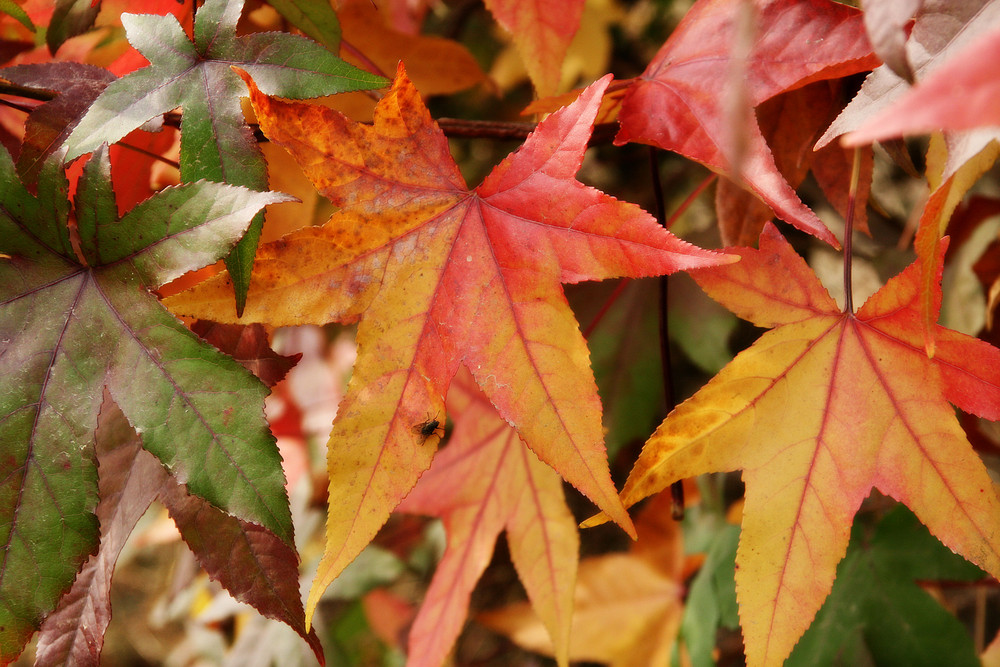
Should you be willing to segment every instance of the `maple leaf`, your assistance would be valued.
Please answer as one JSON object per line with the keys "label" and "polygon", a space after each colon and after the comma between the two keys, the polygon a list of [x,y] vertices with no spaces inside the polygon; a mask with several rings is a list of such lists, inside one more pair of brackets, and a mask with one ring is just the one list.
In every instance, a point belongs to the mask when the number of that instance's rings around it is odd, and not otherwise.
{"label": "maple leaf", "polygon": [[[641,142],[676,152],[746,185],[783,220],[835,246],[836,238],[800,199],[778,170],[762,133],[752,118],[745,128],[731,129],[732,114],[726,107],[733,67],[744,67],[747,100],[753,108],[775,95],[820,80],[838,78],[870,69],[877,64],[865,35],[860,11],[828,0],[755,0],[751,4],[756,17],[753,45],[744,61],[732,51],[742,35],[738,19],[743,0],[698,0],[622,100],[621,129],[614,143]],[[742,161],[731,165],[734,133],[746,142]]]}
{"label": "maple leaf", "polygon": [[[474,190],[469,191],[448,151],[448,144],[400,66],[395,84],[376,109],[375,126],[364,126],[322,106],[269,99],[246,77],[262,131],[293,154],[320,191],[342,209],[324,227],[303,229],[260,249],[244,320],[286,325],[360,319],[357,336],[359,356],[329,442],[330,506],[326,553],[310,595],[307,614],[325,588],[366,545],[431,462],[435,449],[415,427],[442,414],[444,395],[460,364],[466,366],[504,419],[515,427],[527,446],[628,530],[632,528],[613,491],[603,444],[601,410],[585,344],[559,284],[629,275],[639,277],[728,262],[733,258],[696,248],[668,233],[638,206],[621,202],[575,180],[608,77],[592,85],[576,102],[548,118]],[[224,274],[168,301],[176,312],[227,322],[236,321],[228,278]]]}
{"label": "maple leaf", "polygon": [[[94,150],[104,143],[113,144],[148,120],[182,106],[180,169],[182,181],[203,179],[245,186],[258,191],[268,189],[264,159],[246,124],[239,101],[242,86],[230,67],[235,63],[251,72],[266,91],[286,97],[305,98],[345,91],[380,87],[387,82],[381,77],[363,72],[307,38],[283,33],[258,33],[237,37],[235,29],[243,7],[243,0],[207,0],[196,14],[193,42],[173,15],[122,14],[121,21],[132,44],[151,64],[108,85],[73,131],[67,142],[68,160]],[[242,308],[263,219],[260,214],[226,261],[235,280],[238,308]]]}
{"label": "maple leaf", "polygon": [[486,6],[500,25],[510,33],[533,83],[538,97],[547,97],[558,92],[563,61],[580,23],[585,3],[581,0],[565,0],[542,2],[535,0],[485,0]]}
{"label": "maple leaf", "polygon": [[773,327],[693,396],[673,411],[648,441],[622,491],[626,506],[679,480],[708,472],[742,470],[747,494],[735,577],[749,665],[781,664],[830,592],[837,564],[846,552],[853,515],[873,487],[907,505],[943,544],[995,575],[1000,572],[1000,507],[987,473],[958,423],[949,401],[966,411],[990,419],[1000,418],[1000,350],[969,336],[938,326],[938,355],[930,360],[923,350],[918,285],[919,268],[915,263],[891,280],[855,313],[842,311],[770,222],[761,237],[760,250],[739,249],[740,264],[694,272],[695,279],[713,298],[757,326]]}
{"label": "maple leaf", "polygon": [[[615,667],[637,667],[668,664],[681,622],[685,589],[684,578],[690,571],[684,553],[681,524],[671,518],[669,493],[664,493],[650,503],[636,520],[637,539],[628,553],[612,553],[581,560],[575,589],[571,589],[573,604],[572,628],[569,637],[569,658],[573,660],[599,661]],[[542,628],[541,622],[526,604],[516,604],[478,615],[477,620],[509,637],[522,647],[553,656],[553,644]]]}
{"label": "maple leaf", "polygon": [[436,666],[442,664],[465,622],[472,590],[489,563],[500,531],[505,530],[512,560],[534,606],[555,642],[559,665],[566,665],[579,544],[576,522],[565,503],[560,476],[523,445],[515,430],[502,420],[466,372],[453,380],[447,407],[456,416],[450,441],[397,510],[442,517],[449,541],[409,633],[408,665]]}
{"label": "maple leaf", "polygon": [[42,167],[36,199],[17,180],[10,155],[0,150],[3,214],[0,218],[0,372],[0,439],[5,445],[0,466],[0,542],[6,546],[0,559],[0,660],[12,659],[73,578],[82,561],[96,545],[97,472],[93,449],[93,435],[104,386],[142,436],[144,447],[156,455],[189,490],[229,513],[265,527],[291,545],[292,529],[279,457],[261,410],[266,389],[238,364],[203,343],[157,303],[148,290],[186,271],[216,261],[238,238],[256,212],[266,204],[287,200],[287,196],[203,181],[164,190],[118,219],[105,150],[101,150],[86,166],[77,189],[76,215],[83,266],[75,255],[67,226],[67,186],[56,155]]}

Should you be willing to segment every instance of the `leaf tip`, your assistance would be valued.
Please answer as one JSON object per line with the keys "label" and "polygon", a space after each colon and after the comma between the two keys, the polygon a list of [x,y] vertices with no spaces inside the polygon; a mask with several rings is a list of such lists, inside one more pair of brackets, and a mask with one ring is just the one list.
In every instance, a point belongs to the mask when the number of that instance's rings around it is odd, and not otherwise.
{"label": "leaf tip", "polygon": [[579,524],[579,528],[593,528],[604,524],[608,522],[609,518],[606,513],[601,512],[587,519]]}
{"label": "leaf tip", "polygon": [[230,69],[240,77],[244,81],[251,93],[258,90],[249,73],[235,65],[231,65]]}

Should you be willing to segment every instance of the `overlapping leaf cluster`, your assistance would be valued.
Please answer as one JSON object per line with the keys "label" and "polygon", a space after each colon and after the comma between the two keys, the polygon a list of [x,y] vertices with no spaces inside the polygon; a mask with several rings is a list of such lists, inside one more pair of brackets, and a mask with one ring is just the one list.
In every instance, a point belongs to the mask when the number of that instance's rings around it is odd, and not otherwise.
{"label": "overlapping leaf cluster", "polygon": [[[976,579],[981,571],[944,552],[941,543],[994,577],[1000,575],[1000,500],[955,408],[983,421],[1000,419],[1000,349],[939,323],[944,270],[955,253],[971,253],[986,227],[958,204],[997,157],[994,80],[984,68],[997,50],[996,1],[864,3],[863,11],[826,0],[698,0],[634,80],[599,76],[580,90],[533,105],[553,112],[531,128],[435,122],[421,95],[455,93],[487,78],[460,44],[417,34],[427,6],[384,3],[382,16],[365,0],[327,4],[276,0],[246,10],[241,0],[207,0],[202,4],[151,3],[148,12],[118,18],[130,47],[105,69],[85,62],[37,63],[40,48],[73,60],[96,60],[104,24],[93,3],[59,2],[52,13],[0,2],[10,19],[1,92],[38,100],[0,161],[0,659],[13,661],[38,629],[37,664],[97,663],[111,613],[108,587],[125,539],[153,500],[161,502],[206,571],[233,595],[298,632],[321,662],[322,600],[397,510],[441,518],[447,545],[411,623],[370,619],[388,643],[405,647],[409,665],[441,665],[456,645],[501,531],[538,623],[518,604],[480,618],[528,649],[622,666],[672,661],[711,665],[717,628],[739,622],[748,665],[855,658],[910,661],[930,655],[975,660],[958,624],[913,584],[913,579]],[[588,344],[564,290],[589,281],[664,276],[686,270],[712,300],[766,332],[666,416],[638,454],[619,495],[607,458],[602,406]],[[282,460],[262,407],[267,390],[296,362],[268,349],[273,328],[356,323],[357,356],[325,450],[327,521],[318,568],[304,607]],[[618,146],[641,143],[702,164],[717,178],[713,223],[726,250],[703,250],[674,235],[641,207],[577,180],[597,122]],[[853,230],[867,231],[865,200],[880,197],[870,142],[879,140],[902,160],[900,133],[937,131],[926,155],[929,198],[916,212],[915,258],[855,311],[852,298]],[[490,0],[488,14],[509,33],[539,98],[562,92],[575,32],[593,28],[585,3]],[[292,199],[268,190],[267,165],[289,171],[285,150],[306,176],[296,216],[312,216],[320,194],[337,209],[325,224],[279,223],[298,230],[258,247],[264,206]],[[563,479],[589,499],[637,543],[628,551],[580,559],[581,539],[563,493]],[[520,136],[522,143],[473,188],[467,185],[443,131]],[[845,248],[842,306],[773,223],[775,217],[795,227],[796,244]],[[669,487],[710,473],[738,473],[746,490],[735,504],[722,476],[702,479],[702,503],[682,524],[666,521]],[[150,174],[122,149],[140,149],[169,163],[170,130],[179,129],[177,184],[148,196]],[[159,303],[156,288],[222,258],[229,269]],[[1000,248],[991,248],[976,268],[992,293],[988,318],[1000,300]],[[867,510],[874,491],[908,506],[937,542],[906,513]],[[661,361],[645,358],[618,372],[623,388]],[[291,101],[375,88],[377,100]],[[729,357],[723,341],[709,354],[677,335],[692,359]],[[864,571],[879,572],[890,595],[866,590]],[[626,508],[658,493],[633,525]],[[947,103],[954,84],[968,91],[968,104]],[[247,29],[255,20],[304,33]],[[920,562],[893,549],[903,543],[926,557]],[[24,38],[45,24],[45,47]],[[821,192],[839,215],[818,215]],[[943,237],[957,209],[953,247]],[[902,649],[880,636],[905,634]],[[199,318],[190,330],[176,316]],[[935,642],[919,636],[941,626]],[[636,331],[617,331],[618,346]]]}

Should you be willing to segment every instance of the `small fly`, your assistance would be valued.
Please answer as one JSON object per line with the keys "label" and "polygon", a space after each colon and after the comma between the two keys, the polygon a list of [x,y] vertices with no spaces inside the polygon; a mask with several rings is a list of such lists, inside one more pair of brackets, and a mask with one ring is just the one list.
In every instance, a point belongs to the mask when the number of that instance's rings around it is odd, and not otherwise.
{"label": "small fly", "polygon": [[414,426],[414,431],[420,435],[425,440],[431,436],[436,434],[440,426],[440,420],[435,419],[425,421]]}

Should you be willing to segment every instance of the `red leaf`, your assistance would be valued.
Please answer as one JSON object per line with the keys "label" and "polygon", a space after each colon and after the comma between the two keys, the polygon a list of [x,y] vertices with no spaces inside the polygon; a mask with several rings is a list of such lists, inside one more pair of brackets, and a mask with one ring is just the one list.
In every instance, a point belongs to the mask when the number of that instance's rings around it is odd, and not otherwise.
{"label": "red leaf", "polygon": [[[746,128],[733,128],[728,122],[733,114],[726,108],[732,97],[727,92],[733,67],[744,67],[747,99],[754,108],[775,95],[820,80],[843,77],[876,66],[858,10],[825,0],[754,0],[757,16],[753,45],[745,62],[733,55],[733,44],[742,37],[736,20],[742,0],[701,0],[690,11],[626,95],[621,110],[621,129],[615,143],[635,141],[678,152],[726,176],[742,175],[745,185],[773,209],[779,218],[836,246],[836,238],[800,200],[779,171],[757,124],[751,121]],[[746,143],[743,163],[731,165],[732,155],[738,152],[729,137],[739,134]]]}

